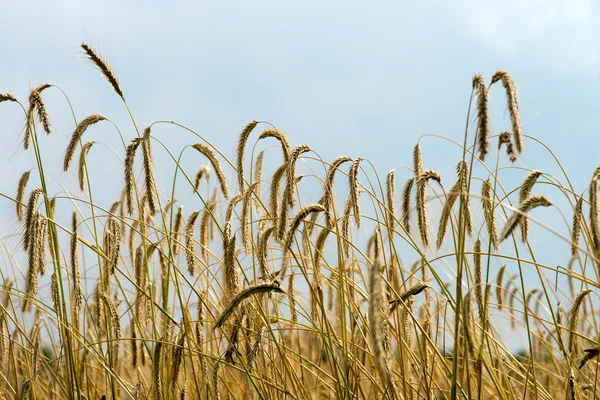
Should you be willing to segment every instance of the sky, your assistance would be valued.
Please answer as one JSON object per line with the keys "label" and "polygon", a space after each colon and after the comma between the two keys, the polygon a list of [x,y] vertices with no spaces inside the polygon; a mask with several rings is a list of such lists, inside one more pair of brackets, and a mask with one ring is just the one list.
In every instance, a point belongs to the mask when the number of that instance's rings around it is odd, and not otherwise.
{"label": "sky", "polygon": [[[277,1],[101,1],[35,1],[6,3],[0,16],[0,92],[11,92],[25,102],[30,89],[46,81],[58,85],[67,94],[78,120],[97,111],[116,122],[127,141],[136,136],[126,110],[105,80],[85,59],[79,46],[82,41],[92,44],[114,69],[135,119],[142,128],[157,120],[173,120],[192,127],[231,158],[240,129],[250,120],[269,121],[287,134],[293,145],[308,144],[328,161],[342,154],[370,159],[381,177],[392,168],[410,164],[413,147],[423,135],[440,135],[462,143],[473,74],[481,74],[488,80],[498,68],[509,72],[518,86],[524,133],[547,143],[564,166],[577,193],[583,192],[598,161],[597,141],[600,124],[600,29],[598,4],[584,0],[509,0],[497,3],[468,0],[438,1],[328,1],[281,2]],[[33,155],[21,150],[22,113],[4,104],[0,106],[1,193],[14,194],[19,174],[35,165]],[[44,163],[62,181],[76,182],[76,175],[59,171],[65,145],[75,125],[67,101],[57,89],[44,93],[54,132],[42,140]],[[93,181],[109,184],[123,179],[115,157],[124,155],[115,129],[105,125],[87,133],[88,138],[107,144],[90,152],[90,173]],[[425,167],[435,169],[449,182],[454,180],[454,167],[462,151],[430,136],[422,139]],[[527,139],[526,150],[516,165],[526,169],[538,169],[563,179],[556,163],[540,146]],[[490,106],[492,132],[498,133],[510,127],[501,87],[493,89]],[[177,129],[160,126],[153,133],[176,151],[194,140]],[[6,238],[19,232],[11,201],[0,201],[0,230]],[[121,186],[112,184],[97,197],[107,205],[119,196]],[[555,264],[569,261],[563,243],[560,255],[554,247],[543,254]],[[566,228],[558,212],[545,213],[556,230]],[[517,171],[512,178],[517,185],[528,171]],[[192,170],[198,163],[189,155],[183,162]],[[167,157],[158,153],[157,164],[168,163]],[[163,182],[170,182],[170,173],[163,172]]]}

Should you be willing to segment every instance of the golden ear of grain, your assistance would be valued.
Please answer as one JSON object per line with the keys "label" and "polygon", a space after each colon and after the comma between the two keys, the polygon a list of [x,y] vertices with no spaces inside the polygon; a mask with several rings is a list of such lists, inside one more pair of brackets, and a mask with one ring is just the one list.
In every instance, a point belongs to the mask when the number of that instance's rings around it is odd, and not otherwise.
{"label": "golden ear of grain", "polygon": [[142,142],[143,138],[134,138],[131,142],[126,149],[126,154],[124,163],[125,171],[125,193],[127,208],[129,215],[133,214],[134,210],[134,206],[133,202],[135,182],[134,171],[134,166],[135,156],[137,149]]}
{"label": "golden ear of grain", "polygon": [[496,281],[496,294],[498,305],[498,310],[501,311],[504,303],[504,296],[503,294],[505,289],[503,286],[503,277],[506,269],[506,265],[503,265],[500,269],[497,276]]}
{"label": "golden ear of grain", "polygon": [[142,158],[145,181],[145,195],[149,210],[151,215],[156,214],[158,210],[155,195],[155,186],[156,186],[153,168],[153,163],[151,147],[151,128],[149,127],[144,129],[142,145],[142,152],[143,156]]}
{"label": "golden ear of grain", "polygon": [[183,356],[184,349],[185,331],[182,331],[179,335],[173,352],[172,361],[171,384],[171,390],[175,390],[176,388],[177,381],[179,377]]}
{"label": "golden ear of grain", "polygon": [[249,286],[242,290],[234,296],[229,301],[227,305],[217,317],[213,326],[213,331],[220,328],[227,320],[244,300],[250,296],[255,294],[268,293],[285,293],[280,287],[279,283],[275,281],[271,283],[262,283]]}
{"label": "golden ear of grain", "polygon": [[205,178],[207,182],[210,180],[210,167],[207,165],[203,166],[201,166],[196,175],[194,181],[194,189],[196,192],[199,188],[200,183],[203,177],[204,178]]}
{"label": "golden ear of grain", "polygon": [[79,160],[78,171],[78,178],[80,190],[83,191],[85,190],[86,171],[87,163],[87,155],[91,147],[96,143],[93,141],[89,141],[83,145],[80,156]]}
{"label": "golden ear of grain", "polygon": [[504,132],[499,135],[498,150],[500,150],[502,145],[505,144],[506,146],[506,154],[508,155],[509,159],[511,162],[515,162],[517,160],[517,156],[512,144],[510,136],[510,132]]}
{"label": "golden ear of grain", "polygon": [[583,200],[583,196],[580,196],[577,201],[575,206],[572,224],[571,237],[571,252],[572,256],[576,255],[578,251],[578,246],[579,240],[581,233],[581,220],[583,215],[582,210]]}
{"label": "golden ear of grain", "polygon": [[474,278],[475,284],[473,288],[477,304],[478,305],[479,317],[482,327],[487,325],[487,314],[484,300],[483,291],[482,269],[481,256],[481,242],[478,238],[474,245],[473,253],[474,267]]}
{"label": "golden ear of grain", "polygon": [[387,205],[386,203],[388,218],[388,225],[393,232],[396,222],[397,218],[396,214],[395,191],[395,170],[391,170],[388,174],[386,180],[386,195]]}
{"label": "golden ear of grain", "polygon": [[323,256],[324,252],[324,247],[328,236],[331,230],[326,227],[322,229],[322,230],[318,236],[315,243],[315,248],[313,258],[313,271],[315,279],[320,287],[320,273],[321,275],[320,261]]}
{"label": "golden ear of grain", "polygon": [[220,185],[222,193],[227,200],[229,197],[229,193],[225,175],[220,163],[212,149],[205,145],[201,143],[197,143],[191,146],[206,157],[209,161],[216,175]]}
{"label": "golden ear of grain", "polygon": [[16,203],[16,213],[18,221],[22,221],[24,209],[23,204],[23,199],[25,191],[30,175],[30,171],[25,171],[21,176],[19,180],[17,188]]}
{"label": "golden ear of grain", "polygon": [[250,218],[250,214],[253,194],[259,182],[254,182],[248,189],[244,195],[242,199],[242,207],[241,222],[240,220],[241,227],[242,241],[244,250],[248,253],[250,249],[250,225],[251,223]]}
{"label": "golden ear of grain", "polygon": [[418,144],[414,147],[413,154],[413,166],[415,177],[418,179],[423,172],[423,165],[421,149],[419,142]]}
{"label": "golden ear of grain", "polygon": [[262,279],[266,279],[271,273],[271,272],[267,264],[268,241],[275,229],[273,226],[265,230],[263,234],[261,235],[257,252],[257,257],[259,265],[261,277]]}
{"label": "golden ear of grain", "polygon": [[189,215],[186,225],[185,232],[185,243],[186,259],[187,263],[188,271],[193,277],[195,273],[196,256],[194,252],[194,244],[193,240],[195,223],[199,215],[199,211],[196,211]]}
{"label": "golden ear of grain", "polygon": [[81,283],[79,262],[78,255],[78,234],[76,224],[76,215],[74,212],[74,228],[71,236],[70,247],[71,280],[72,288],[72,292],[71,299],[74,311],[74,315],[78,315],[80,310],[83,298],[82,299]]}
{"label": "golden ear of grain", "polygon": [[238,274],[236,266],[236,237],[232,233],[231,223],[227,222],[225,226],[223,240],[223,269],[225,293],[224,300],[227,302],[239,292],[241,287],[239,274]]}
{"label": "golden ear of grain", "polygon": [[[519,204],[525,201],[530,195],[533,187],[542,173],[541,171],[534,170],[530,172],[523,182],[519,194]],[[521,229],[522,239],[525,242],[528,236],[528,219],[524,218],[520,224]]]}
{"label": "golden ear of grain", "polygon": [[483,181],[482,186],[481,198],[482,206],[484,212],[484,216],[488,232],[489,239],[494,249],[497,249],[499,245],[499,240],[495,222],[494,210],[494,206],[492,194],[492,186],[488,178],[487,180]]}
{"label": "golden ear of grain", "polygon": [[438,231],[436,243],[437,250],[441,248],[453,207],[456,201],[462,192],[463,186],[462,182],[463,170],[468,167],[466,161],[461,160],[457,166],[457,173],[458,177],[456,183],[452,187],[446,197],[446,201],[444,204],[441,214],[440,221],[438,227]]}
{"label": "golden ear of grain", "polygon": [[419,294],[429,287],[429,285],[423,282],[421,282],[414,285],[400,295],[400,298],[389,301],[390,307],[389,312],[392,313],[396,310],[401,303],[408,301],[410,297],[415,296]]}
{"label": "golden ear of grain", "polygon": [[106,61],[99,56],[98,53],[87,44],[82,42],[81,46],[92,63],[101,71],[104,76],[112,86],[116,93],[123,99],[124,99],[123,93],[121,89],[118,81],[114,73]]}
{"label": "golden ear of grain", "polygon": [[516,148],[519,153],[523,153],[523,136],[521,122],[519,113],[518,96],[516,87],[511,77],[506,71],[499,70],[492,76],[491,85],[500,80],[505,90],[507,101],[507,106],[511,121],[514,139],[515,139]]}
{"label": "golden ear of grain", "polygon": [[49,133],[49,123],[45,105],[42,100],[40,95],[42,91],[50,87],[50,84],[45,83],[32,90],[29,96],[29,107],[26,114],[26,121],[23,146],[26,151],[29,147],[35,128],[35,112],[37,108],[39,118],[43,123],[47,133]]}
{"label": "golden ear of grain", "polygon": [[93,114],[83,119],[79,124],[78,124],[73,133],[70,140],[66,150],[63,165],[63,169],[65,172],[68,171],[71,162],[75,152],[77,144],[80,143],[82,137],[88,127],[101,121],[107,118],[100,114]]}
{"label": "golden ear of grain", "polygon": [[8,93],[0,93],[0,103],[4,102],[5,101],[18,102],[16,98],[12,94]]}
{"label": "golden ear of grain", "polygon": [[351,206],[355,221],[357,227],[360,228],[360,214],[358,178],[359,168],[362,158],[356,158],[353,162],[350,168],[348,177],[350,190],[349,193],[349,198],[351,202]]}
{"label": "golden ear of grain", "polygon": [[307,206],[300,210],[294,218],[289,229],[285,240],[283,249],[285,254],[290,248],[296,231],[300,225],[300,223],[310,215],[314,213],[323,212],[325,211],[324,207],[319,204],[312,204]]}
{"label": "golden ear of grain", "polygon": [[333,202],[333,185],[336,172],[343,163],[353,160],[347,156],[339,156],[331,163],[326,173],[324,181],[324,193],[320,200],[319,199],[319,204],[323,205],[328,214],[326,214],[327,218],[326,220],[328,228],[332,228],[334,221],[330,212]]}
{"label": "golden ear of grain", "polygon": [[473,79],[473,88],[477,95],[476,110],[477,108],[477,140],[480,160],[484,161],[485,157],[488,152],[489,142],[488,144],[489,130],[488,101],[488,91],[483,78],[481,75],[475,75]]}
{"label": "golden ear of grain", "polygon": [[162,392],[161,359],[163,343],[162,338],[155,343],[154,348],[152,371],[154,391],[154,396],[156,400],[163,400]]}
{"label": "golden ear of grain", "polygon": [[402,193],[402,200],[401,198],[402,205],[401,212],[402,224],[407,234],[410,234],[410,196],[414,182],[415,182],[415,177],[408,179],[403,188]]}
{"label": "golden ear of grain", "polygon": [[39,196],[44,193],[41,188],[37,188],[32,190],[29,197],[28,204],[25,216],[25,227],[22,241],[23,249],[28,252],[31,237],[33,233],[33,227],[34,219],[36,216],[37,202],[38,204]]}
{"label": "golden ear of grain", "polygon": [[286,185],[281,203],[281,208],[279,211],[279,221],[277,237],[282,238],[284,237],[288,220],[288,209],[294,204],[294,200],[296,184],[296,163],[299,156],[306,152],[310,151],[310,147],[306,145],[302,145],[295,148],[291,153],[287,166]]}
{"label": "golden ear of grain", "polygon": [[500,236],[500,242],[504,241],[512,232],[515,228],[524,218],[528,218],[528,214],[532,209],[540,206],[547,207],[552,206],[551,202],[543,196],[532,196],[520,204],[517,209],[512,215],[507,222]]}
{"label": "golden ear of grain", "polygon": [[108,295],[104,292],[100,292],[98,295],[104,303],[105,306],[109,311],[111,318],[111,323],[113,328],[114,336],[113,340],[117,341],[121,338],[120,321],[119,316],[113,302]]}
{"label": "golden ear of grain", "polygon": [[[270,216],[273,220],[273,222],[276,226],[279,216],[279,210],[280,186],[282,178],[287,170],[287,165],[288,164],[284,163],[277,169],[273,175],[271,180],[270,195]],[[280,239],[278,232],[276,230],[276,238]]]}
{"label": "golden ear of grain", "polygon": [[284,163],[287,163],[289,161],[290,147],[288,140],[285,134],[277,130],[273,129],[267,129],[261,133],[258,139],[259,140],[272,137],[278,140],[281,144],[283,155]]}
{"label": "golden ear of grain", "polygon": [[419,226],[419,230],[422,242],[425,247],[429,247],[429,234],[428,232],[429,228],[427,214],[427,192],[426,194],[427,182],[432,179],[440,183],[440,177],[436,172],[432,170],[422,172],[417,181],[417,193],[416,198],[417,210]]}
{"label": "golden ear of grain", "polygon": [[569,354],[573,355],[577,350],[578,345],[577,334],[577,329],[579,318],[579,311],[583,302],[585,298],[592,290],[582,290],[576,297],[569,311],[568,324],[568,329],[569,333],[568,340],[568,348]]}
{"label": "golden ear of grain", "polygon": [[111,217],[107,221],[104,233],[103,242],[103,250],[107,258],[105,265],[106,270],[108,274],[113,275],[118,263],[120,256],[121,228],[117,220]]}
{"label": "golden ear of grain", "polygon": [[178,243],[179,241],[179,236],[183,228],[183,206],[179,206],[177,210],[172,228],[172,232],[173,252],[174,256],[177,256],[180,247]]}
{"label": "golden ear of grain", "polygon": [[254,167],[254,181],[257,185],[256,184],[255,192],[257,197],[260,198],[261,194],[261,186],[263,166],[264,156],[264,152],[266,151],[262,150],[258,155],[255,162]]}
{"label": "golden ear of grain", "polygon": [[252,131],[257,125],[258,121],[253,120],[248,123],[243,129],[240,135],[238,140],[237,155],[236,159],[237,163],[238,181],[240,194],[244,192],[244,169],[245,149],[247,140],[249,136]]}

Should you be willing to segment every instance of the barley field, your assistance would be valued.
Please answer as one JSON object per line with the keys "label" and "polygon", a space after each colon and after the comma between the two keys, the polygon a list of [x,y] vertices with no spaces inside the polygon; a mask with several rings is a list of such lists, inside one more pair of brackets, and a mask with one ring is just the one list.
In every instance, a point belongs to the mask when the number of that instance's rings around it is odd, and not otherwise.
{"label": "barley field", "polygon": [[[47,83],[33,88],[27,100],[0,92],[0,106],[23,119],[20,151],[34,154],[35,164],[14,179],[14,192],[1,194],[19,222],[13,237],[3,238],[0,295],[0,392],[5,399],[594,399],[598,394],[598,318],[596,289],[600,287],[600,228],[598,199],[600,168],[589,172],[589,187],[573,188],[567,174],[560,176],[514,167],[528,145],[551,156],[564,173],[560,160],[543,143],[522,131],[516,82],[503,70],[473,76],[463,137],[438,137],[440,149],[461,149],[455,172],[442,177],[419,143],[415,143],[412,160],[398,160],[407,166],[378,172],[366,158],[345,156],[343,143],[333,144],[341,156],[325,161],[310,144],[294,143],[269,121],[250,121],[240,130],[234,154],[226,154],[212,145],[210,136],[176,122],[159,120],[146,127],[138,126],[110,63],[85,42],[79,50],[104,78],[130,116],[131,127],[121,127],[102,114],[72,115],[73,133],[60,151],[62,166],[49,165],[43,137],[54,133],[43,95],[55,90],[64,94],[64,106],[72,111],[67,89]],[[491,91],[503,96],[510,131],[492,132],[488,109]],[[117,157],[93,160],[103,137],[94,133],[101,127],[119,136],[123,147],[110,149]],[[181,149],[170,145],[169,137],[155,133],[165,124],[179,130],[188,144]],[[93,184],[102,169],[116,167],[121,177],[111,188]],[[538,262],[539,254],[561,245],[569,250],[551,265]],[[169,177],[154,161],[159,153],[167,156],[176,173]],[[98,193],[121,192],[111,205],[94,201]],[[560,214],[563,225],[546,224],[544,217]],[[183,168],[184,153],[195,161],[194,170]]]}

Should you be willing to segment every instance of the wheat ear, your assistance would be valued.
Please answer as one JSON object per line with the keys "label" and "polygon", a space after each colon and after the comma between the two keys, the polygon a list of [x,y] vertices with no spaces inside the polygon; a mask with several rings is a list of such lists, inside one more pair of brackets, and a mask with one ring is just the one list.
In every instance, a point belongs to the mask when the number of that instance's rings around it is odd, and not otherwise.
{"label": "wheat ear", "polygon": [[188,217],[185,230],[185,249],[188,272],[194,277],[195,272],[196,256],[194,253],[194,243],[193,239],[194,233],[194,227],[200,211],[195,211]]}
{"label": "wheat ear", "polygon": [[401,203],[402,203],[401,212],[402,224],[407,234],[410,234],[410,195],[415,181],[414,177],[408,179],[403,188],[402,192],[402,196]]}

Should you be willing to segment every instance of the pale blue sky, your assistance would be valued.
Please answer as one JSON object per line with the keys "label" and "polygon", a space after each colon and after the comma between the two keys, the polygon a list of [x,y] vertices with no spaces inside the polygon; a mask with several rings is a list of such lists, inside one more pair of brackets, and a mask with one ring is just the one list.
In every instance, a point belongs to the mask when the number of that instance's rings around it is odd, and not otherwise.
{"label": "pale blue sky", "polygon": [[[0,15],[0,91],[12,92],[24,101],[31,87],[47,81],[58,85],[68,93],[79,119],[97,111],[116,121],[130,140],[134,135],[125,110],[111,88],[84,58],[78,46],[82,40],[91,44],[111,63],[139,125],[144,126],[157,119],[175,120],[198,130],[228,155],[233,156],[237,134],[250,119],[268,120],[287,133],[294,145],[308,143],[327,160],[342,154],[370,158],[382,176],[394,166],[411,163],[411,150],[421,135],[440,134],[462,142],[472,76],[478,72],[489,78],[499,68],[510,72],[519,89],[524,132],[545,141],[563,162],[578,192],[582,192],[599,160],[597,143],[600,130],[600,9],[592,0],[513,0],[498,2],[458,1],[320,2],[241,1],[205,2],[111,1],[93,2],[61,1],[6,2]],[[14,194],[19,174],[34,165],[33,156],[20,150],[21,115],[5,103],[0,108],[3,172],[0,191]],[[76,182],[76,176],[59,173],[64,146],[74,126],[66,104],[58,91],[46,91],[44,95],[54,127],[52,136],[43,140],[45,162],[62,181]],[[427,138],[423,143],[426,168],[438,169],[448,186],[461,151]],[[90,154],[92,180],[99,182],[121,182],[121,169],[106,149],[94,148]],[[527,150],[517,165],[558,175],[558,167],[537,147],[526,140]],[[495,134],[510,126],[500,86],[494,89],[490,106]],[[86,139],[104,141],[123,153],[113,129],[105,125],[86,133]],[[174,149],[194,141],[180,132],[163,127],[155,133]],[[0,202],[0,230],[6,234],[18,231],[9,201]],[[107,205],[119,195],[120,185],[97,197]],[[554,211],[551,220],[557,229],[565,229]],[[567,263],[568,255],[562,250],[554,263]],[[514,182],[518,183],[526,173],[517,173]],[[164,182],[170,182],[170,172],[164,172]]]}

